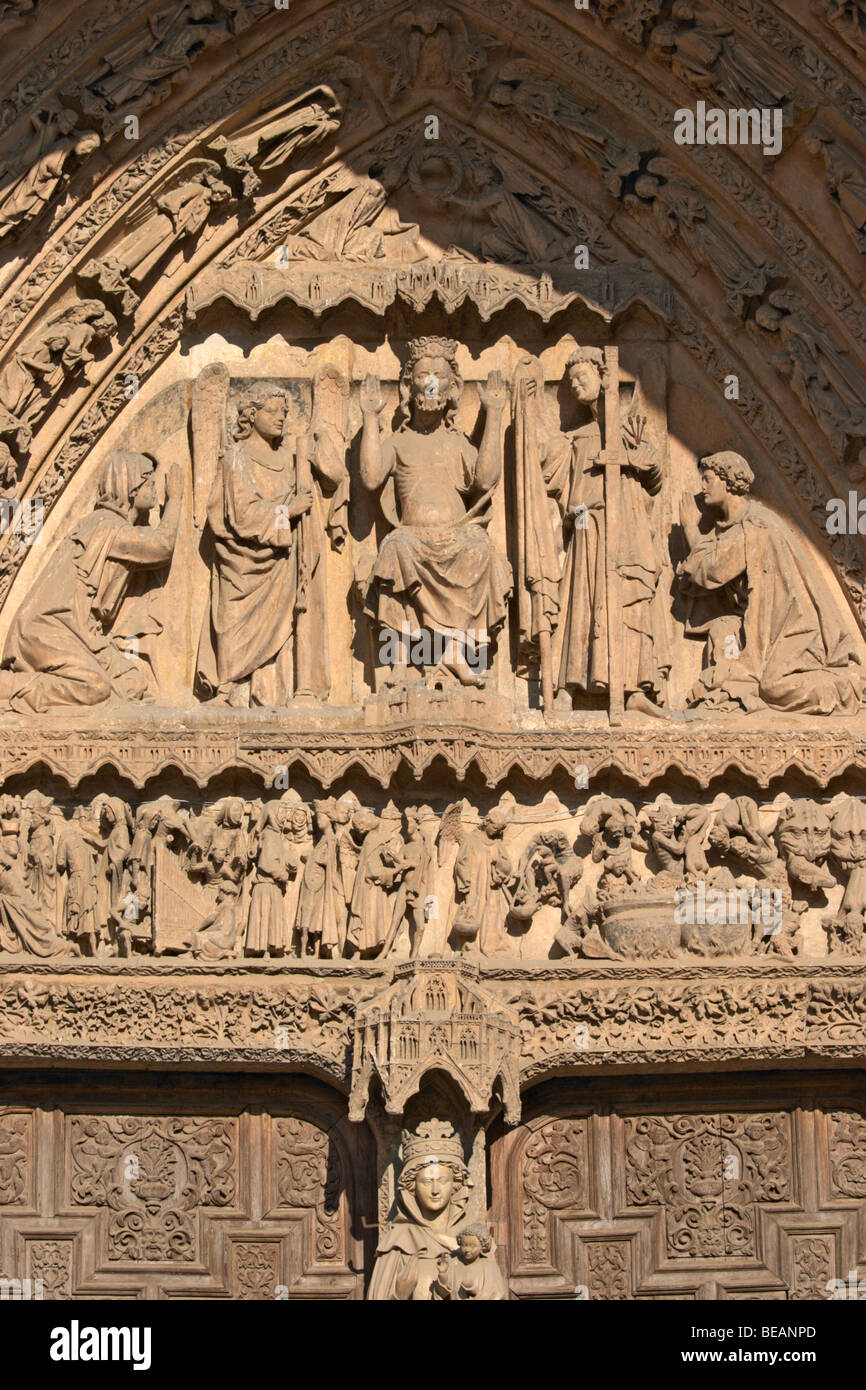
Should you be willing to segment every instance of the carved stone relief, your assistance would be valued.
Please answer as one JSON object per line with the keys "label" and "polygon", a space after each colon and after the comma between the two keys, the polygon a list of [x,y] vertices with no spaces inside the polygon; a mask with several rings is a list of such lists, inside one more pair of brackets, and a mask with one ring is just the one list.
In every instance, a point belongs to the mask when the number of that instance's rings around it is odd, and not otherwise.
{"label": "carved stone relief", "polygon": [[[866,474],[866,315],[861,311],[866,105],[854,65],[866,48],[863,6],[813,0],[814,29],[770,0],[594,0],[590,8],[351,1],[299,14],[263,0],[117,0],[103,7],[14,0],[0,14],[25,54],[0,53],[0,921],[0,1050],[7,1062],[0,1116],[0,1277],[40,1279],[46,1297],[415,1300],[824,1298],[833,1278],[861,1266],[863,1099],[829,1070],[863,1063],[866,960],[866,589],[857,489]],[[676,117],[699,102],[778,115],[782,142],[679,142]],[[653,1077],[652,1101],[608,1084],[611,1067]],[[91,1094],[74,1067],[110,1068]],[[761,1074],[803,1068],[787,1089]],[[848,528],[827,523],[847,498]]]}
{"label": "carved stone relief", "polygon": [[37,790],[2,797],[0,954],[55,959],[155,956],[166,960],[314,962],[406,961],[441,956],[469,962],[685,959],[861,956],[864,951],[866,816],[861,799],[843,795],[823,803],[780,796],[772,804],[723,794],[708,802],[674,802],[667,793],[641,805],[599,793],[570,808],[551,793],[539,804],[523,807],[507,792],[497,803],[479,807],[464,799],[448,805],[362,805],[352,792],[306,802],[292,787],[278,798],[250,801],[235,795],[192,804],[170,796],[133,802],[101,792],[89,803],[60,804]]}

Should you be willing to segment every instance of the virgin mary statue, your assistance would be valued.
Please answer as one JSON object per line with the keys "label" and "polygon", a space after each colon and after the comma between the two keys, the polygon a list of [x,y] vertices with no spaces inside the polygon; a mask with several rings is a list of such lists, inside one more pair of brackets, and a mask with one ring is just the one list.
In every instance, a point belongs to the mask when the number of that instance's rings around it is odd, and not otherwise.
{"label": "virgin mary statue", "polygon": [[404,1132],[402,1148],[403,1163],[398,1182],[398,1216],[383,1230],[367,1297],[375,1301],[405,1300],[427,1301],[438,1299],[434,1286],[439,1275],[438,1263],[442,1256],[450,1257],[457,1249],[457,1231],[463,1223],[468,1192],[468,1174],[459,1137],[448,1122],[432,1120],[420,1123],[415,1133]]}

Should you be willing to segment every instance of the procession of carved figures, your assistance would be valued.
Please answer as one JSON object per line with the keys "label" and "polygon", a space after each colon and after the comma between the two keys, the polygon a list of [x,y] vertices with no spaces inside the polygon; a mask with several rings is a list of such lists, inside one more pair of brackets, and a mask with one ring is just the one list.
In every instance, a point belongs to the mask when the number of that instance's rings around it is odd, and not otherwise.
{"label": "procession of carved figures", "polygon": [[70,810],[36,790],[0,802],[0,951],[48,958],[66,954],[103,958],[141,953],[223,963],[240,957],[302,962],[418,959],[456,954],[472,960],[669,959],[688,957],[860,955],[866,950],[866,802],[843,794],[825,803],[781,795],[770,805],[721,793],[710,804],[674,802],[666,793],[642,806],[608,795],[591,796],[573,813],[551,793],[535,807],[520,806],[508,792],[494,805],[479,809],[464,798],[436,812],[429,804],[362,806],[353,792],[306,801],[292,788],[276,799],[251,802],[233,794],[196,806],[168,796],[133,805],[104,792]]}
{"label": "procession of carved figures", "polygon": [[[564,382],[581,423],[562,429],[538,358],[521,357],[511,387],[497,369],[478,388],[480,419],[468,433],[456,423],[464,391],[456,341],[428,335],[406,343],[393,423],[385,426],[388,399],[377,376],[367,373],[354,396],[345,373],[328,363],[310,381],[234,383],[221,363],[206,367],[194,385],[190,424],[194,526],[206,572],[192,688],[200,701],[233,707],[287,708],[297,701],[327,702],[346,674],[332,669],[332,644],[346,667],[350,654],[328,631],[337,618],[331,557],[345,554],[353,568],[347,595],[356,630],[338,633],[358,652],[382,709],[394,691],[484,692],[511,614],[517,636],[511,659],[516,674],[535,681],[546,714],[607,705],[615,723],[627,712],[670,719],[769,710],[803,714],[852,715],[860,708],[864,688],[863,643],[795,527],[751,495],[755,477],[747,460],[728,449],[699,460],[700,491],[679,496],[679,522],[671,527],[656,500],[666,481],[665,367],[659,351],[644,353],[637,378],[623,384],[617,348],[575,347],[567,357]],[[184,502],[184,468],[176,462],[162,469],[164,503],[158,503],[158,458],[130,447],[110,454],[99,473],[93,505],[53,546],[17,606],[5,632],[0,687],[7,709],[29,713],[156,699],[160,667],[178,663],[175,641],[161,641],[171,609],[188,604],[189,583],[175,585],[176,603],[162,602],[161,586],[170,581]],[[668,694],[674,641],[702,652],[699,673],[678,709]],[[365,507],[374,520],[362,545],[350,540],[350,519]],[[100,320],[81,321],[75,351],[82,355]],[[509,718],[501,702],[483,718]],[[350,487],[349,454],[359,454]],[[363,420],[355,440],[349,414]]]}

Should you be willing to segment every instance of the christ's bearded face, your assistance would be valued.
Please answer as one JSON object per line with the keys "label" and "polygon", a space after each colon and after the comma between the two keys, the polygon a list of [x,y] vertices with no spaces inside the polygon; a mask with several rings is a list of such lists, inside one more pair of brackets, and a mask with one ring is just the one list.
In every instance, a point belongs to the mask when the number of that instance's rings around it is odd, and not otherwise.
{"label": "christ's bearded face", "polygon": [[419,359],[412,370],[411,383],[413,403],[416,411],[423,415],[441,413],[448,401],[453,382],[451,369],[446,358],[439,356],[427,356]]}

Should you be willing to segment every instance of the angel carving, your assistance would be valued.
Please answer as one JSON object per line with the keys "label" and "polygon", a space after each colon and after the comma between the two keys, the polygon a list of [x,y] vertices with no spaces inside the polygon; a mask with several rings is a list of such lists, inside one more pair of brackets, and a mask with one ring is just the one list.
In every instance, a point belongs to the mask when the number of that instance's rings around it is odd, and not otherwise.
{"label": "angel carving", "polygon": [[421,86],[452,86],[471,99],[473,75],[485,65],[485,49],[495,41],[491,37],[475,32],[470,40],[465,21],[456,10],[433,3],[424,3],[396,16],[393,22],[394,36],[381,52],[381,61],[393,74],[388,93],[389,101],[408,87],[414,90]]}
{"label": "angel carving", "polygon": [[326,363],[313,380],[313,408],[310,423],[295,409],[290,420],[288,394],[277,384],[267,382],[248,388],[239,403],[233,442],[224,440],[224,416],[229,374],[217,365],[203,381],[193,407],[193,449],[197,523],[203,522],[206,501],[207,539],[213,553],[210,599],[204,620],[198,654],[198,686],[204,697],[234,706],[284,707],[291,698],[326,699],[330,689],[325,558],[327,543],[340,550],[347,534],[348,479],[346,463],[348,384],[338,369]]}
{"label": "angel carving", "polygon": [[214,206],[227,202],[232,196],[232,189],[223,181],[221,167],[214,160],[194,159],[184,164],[170,176],[154,195],[145,199],[126,219],[127,234],[111,254],[102,259],[91,259],[81,270],[81,280],[95,282],[104,293],[119,296],[123,313],[131,314],[139,303],[141,286],[170,248],[187,237],[198,235],[204,227]]}
{"label": "angel carving", "polygon": [[753,334],[770,348],[779,345],[772,360],[790,381],[792,388],[804,407],[828,433],[834,448],[841,458],[845,453],[849,439],[866,437],[866,382],[844,349],[837,347],[823,330],[810,319],[804,300],[794,292],[781,289],[771,291],[756,311],[753,325],[749,325]]}
{"label": "angel carving", "polygon": [[227,167],[243,176],[245,196],[252,196],[260,186],[259,174],[281,167],[298,151],[318,142],[339,128],[341,117],[340,104],[331,86],[320,85],[296,96],[274,108],[267,103],[259,116],[228,136],[218,135],[210,141],[207,147],[223,156]]}

